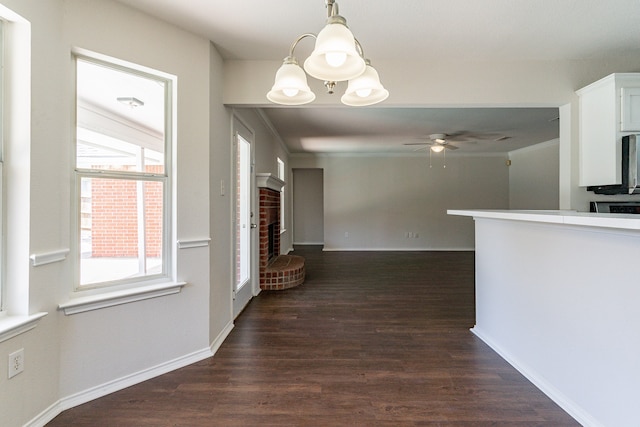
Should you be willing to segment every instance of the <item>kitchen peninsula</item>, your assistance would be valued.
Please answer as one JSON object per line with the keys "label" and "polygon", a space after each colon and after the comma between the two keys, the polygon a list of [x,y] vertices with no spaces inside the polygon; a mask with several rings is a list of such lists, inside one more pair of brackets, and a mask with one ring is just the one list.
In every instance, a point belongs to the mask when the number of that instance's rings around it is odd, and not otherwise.
{"label": "kitchen peninsula", "polygon": [[570,211],[529,211],[449,210],[447,214],[472,217],[475,221],[476,273],[476,324],[471,331],[497,352],[584,426],[629,426],[638,424],[637,402],[640,379],[640,276],[640,215],[586,213]]}

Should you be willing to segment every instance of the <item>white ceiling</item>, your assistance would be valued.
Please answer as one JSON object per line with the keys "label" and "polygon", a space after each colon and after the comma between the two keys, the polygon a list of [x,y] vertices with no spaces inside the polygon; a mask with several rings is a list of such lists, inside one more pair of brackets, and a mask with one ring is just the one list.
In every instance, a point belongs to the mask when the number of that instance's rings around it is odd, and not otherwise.
{"label": "white ceiling", "polygon": [[433,133],[453,134],[451,143],[465,153],[505,152],[553,139],[558,137],[558,108],[389,108],[338,108],[279,108],[265,109],[264,112],[279,132],[291,152],[392,153],[410,153],[421,147],[413,144],[429,141],[429,135]]}
{"label": "white ceiling", "polygon": [[[394,1],[370,0],[337,0],[340,13],[363,46],[367,57],[376,60],[402,59],[417,53],[426,58],[481,60],[580,60],[609,55],[618,56],[640,51],[640,3],[636,0],[411,0]],[[405,152],[414,148],[402,144],[431,133],[467,131],[509,135],[508,145],[468,143],[458,151],[506,151],[557,137],[557,109],[531,109],[516,111],[501,109],[391,109],[381,108],[350,109],[340,108],[267,108],[265,113],[292,152],[309,151],[348,151]],[[309,32],[317,33],[324,25],[326,18],[325,0],[283,0],[272,2],[261,0],[117,0],[123,3],[201,35],[213,41],[225,59],[258,60],[281,60],[287,55],[289,47],[298,35]]]}

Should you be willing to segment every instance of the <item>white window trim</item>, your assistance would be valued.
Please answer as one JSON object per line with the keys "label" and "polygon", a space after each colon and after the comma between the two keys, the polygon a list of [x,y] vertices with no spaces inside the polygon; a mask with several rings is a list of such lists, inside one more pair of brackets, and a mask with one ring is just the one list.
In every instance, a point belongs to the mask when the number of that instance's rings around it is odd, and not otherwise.
{"label": "white window trim", "polygon": [[[4,167],[2,155],[2,136],[0,136],[0,314],[4,312],[6,293],[5,283],[6,283],[5,277],[6,261],[5,253],[6,243],[6,231],[4,209],[5,190],[4,185]],[[0,120],[2,120],[2,116],[0,114]]]}
{"label": "white window trim", "polygon": [[4,185],[4,134],[6,125],[5,118],[5,100],[4,75],[5,41],[4,28],[6,24],[1,14],[0,16],[0,120],[1,124],[0,129],[3,133],[0,133],[0,313],[2,313],[4,308],[3,300],[5,296],[5,277],[4,273],[6,266],[5,258],[6,228],[4,218],[5,218],[4,209],[5,190]]}
{"label": "white window trim", "polygon": [[69,252],[69,249],[63,249],[59,250],[45,253],[36,253],[29,255],[32,262],[32,266],[36,267],[57,262],[60,262],[65,260]]}
{"label": "white window trim", "polygon": [[179,293],[186,284],[186,282],[162,282],[145,286],[140,286],[116,291],[106,292],[90,296],[73,298],[67,302],[59,305],[58,308],[64,311],[65,315],[71,315],[85,312],[148,299]]}
{"label": "white window trim", "polygon": [[48,314],[47,312],[42,312],[31,315],[17,316],[8,316],[4,315],[0,316],[0,343],[8,340],[33,329],[37,326],[39,320]]}
{"label": "white window trim", "polygon": [[[165,234],[163,273],[157,275],[140,277],[136,280],[98,283],[80,287],[78,247],[75,248],[76,255],[74,289],[69,301],[61,304],[57,307],[69,315],[156,297],[178,293],[186,283],[174,281],[176,252],[170,243],[175,232],[171,218],[175,208],[173,176],[173,153],[175,141],[174,126],[176,102],[176,81],[174,76],[136,64],[81,49],[74,49],[74,56],[83,60],[101,64],[128,72],[139,73],[148,77],[166,81],[167,87],[166,92],[165,135],[170,141],[165,150],[165,208],[163,214]],[[74,198],[79,210],[80,178],[88,176],[87,170],[76,168],[74,163],[74,172],[77,182]],[[142,173],[144,180],[155,180],[162,181],[161,177]],[[79,216],[77,213],[74,217],[74,232],[79,233]],[[95,173],[95,177],[115,176],[119,173]],[[73,238],[77,245],[78,238]]]}
{"label": "white window trim", "polygon": [[4,293],[0,315],[0,342],[6,341],[35,328],[39,321],[48,314],[44,312],[29,314],[29,268],[22,261],[28,254],[28,239],[16,237],[25,232],[28,236],[29,220],[30,169],[29,156],[31,137],[31,25],[28,21],[0,3],[0,19],[4,19],[4,46],[5,58],[11,58],[4,64],[3,89],[3,109],[11,109],[12,115],[4,118],[5,144],[14,146],[13,157],[4,159],[6,170],[13,165],[20,172],[3,183],[3,197],[11,199],[12,204],[3,206],[3,226],[12,233],[5,235],[3,274],[5,281]]}

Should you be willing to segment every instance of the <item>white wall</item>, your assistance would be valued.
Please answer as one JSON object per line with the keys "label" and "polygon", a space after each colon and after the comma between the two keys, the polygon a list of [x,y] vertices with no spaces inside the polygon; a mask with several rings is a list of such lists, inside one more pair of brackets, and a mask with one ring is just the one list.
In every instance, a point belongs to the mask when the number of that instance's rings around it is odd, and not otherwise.
{"label": "white wall", "polygon": [[[29,312],[48,312],[35,329],[0,343],[0,362],[19,347],[25,350],[25,372],[7,381],[5,363],[0,363],[0,412],[3,427],[42,423],[61,409],[155,373],[173,368],[211,353],[232,327],[231,294],[231,203],[228,192],[220,196],[220,181],[231,184],[231,113],[221,102],[243,107],[267,104],[264,95],[280,62],[224,62],[210,42],[109,0],[0,0],[31,23],[32,39],[31,128],[30,217],[27,252],[37,254],[70,248],[73,69],[70,50],[77,46],[172,74],[178,77],[177,154],[177,214],[175,220],[177,239],[212,239],[210,247],[179,250],[177,256],[178,278],[190,283],[178,294],[67,317],[56,308],[67,299],[72,285],[71,259],[31,268],[26,255],[18,261],[27,273],[19,289],[28,291]],[[466,237],[473,224],[445,217],[444,208],[487,208],[508,206],[508,191],[504,158],[450,158],[445,169],[426,170],[426,159],[335,157],[289,159],[288,175],[293,167],[319,167],[325,169],[326,242],[330,248],[472,248],[474,242]],[[573,91],[612,72],[640,71],[640,56],[628,54],[623,58],[574,63],[437,63],[419,60],[404,67],[380,63],[375,66],[385,72],[385,84],[392,93],[387,105],[419,106],[452,105],[571,105],[578,105]],[[254,132],[261,137],[257,147],[258,172],[276,172],[275,156],[287,155],[256,119]],[[561,140],[569,170],[566,188],[576,183],[571,163],[576,157],[576,131]],[[367,237],[365,231],[371,226],[381,226],[384,231]],[[317,102],[328,104],[336,101],[321,93]],[[446,229],[462,229],[461,234],[446,235]],[[418,233],[417,239],[405,239],[404,232]],[[566,200],[578,200],[572,187]],[[407,185],[396,199],[399,184]],[[351,233],[346,243],[344,231]]]}
{"label": "white wall", "polygon": [[476,324],[473,331],[585,426],[638,426],[637,402],[638,398],[640,337],[638,333],[640,290],[637,281],[637,263],[640,256],[640,233],[602,228],[565,226],[560,224],[545,224],[522,221],[488,219],[478,218],[476,222],[477,243],[476,262]]}
{"label": "white wall", "polygon": [[[233,243],[232,208],[234,201],[232,196],[233,180],[232,172],[233,159],[231,122],[232,118],[231,113],[221,102],[222,86],[221,82],[222,70],[222,59],[214,46],[210,43],[210,97],[209,101],[210,115],[209,130],[211,139],[209,156],[209,178],[210,185],[209,206],[210,210],[209,225],[211,232],[211,247],[209,265],[210,283],[209,308],[209,342],[213,343],[214,352],[232,326],[233,313],[232,306],[233,261],[232,254]],[[225,189],[224,194],[221,190],[222,185]]]}
{"label": "white wall", "polygon": [[[32,30],[31,139],[27,142],[31,149],[30,227],[28,252],[38,254],[73,248],[70,241],[72,148],[73,77],[72,48],[82,48],[135,63],[177,76],[177,128],[175,177],[177,186],[176,214],[174,220],[176,239],[203,239],[214,237],[210,247],[177,250],[177,279],[188,283],[179,294],[68,316],[57,309],[58,305],[68,300],[73,284],[71,254],[66,260],[29,269],[26,281],[18,286],[29,291],[29,313],[48,311],[35,329],[0,343],[0,394],[0,425],[11,427],[31,422],[40,426],[60,410],[129,384],[205,357],[231,327],[230,240],[224,236],[230,228],[224,220],[219,235],[210,233],[210,216],[231,211],[228,200],[210,200],[209,176],[220,174],[228,178],[228,172],[213,169],[228,162],[224,160],[210,166],[210,142],[216,148],[222,141],[229,142],[228,114],[220,102],[222,90],[222,61],[208,41],[109,0],[1,0],[4,4],[30,21]],[[6,379],[6,356],[20,347],[25,350],[25,371],[11,380]],[[211,275],[212,264],[220,268],[221,273]],[[29,265],[25,256],[20,265]],[[221,258],[212,258],[214,254],[223,254]]]}
{"label": "white wall", "polygon": [[[60,103],[69,87],[60,72],[69,56],[60,57],[65,48],[59,36],[51,38],[51,34],[61,34],[62,26],[61,1],[42,2],[17,0],[5,1],[1,3],[28,21],[25,25],[27,49],[12,52],[14,55],[27,56],[27,70],[20,70],[28,79],[26,91],[16,95],[24,98],[25,111],[5,110],[5,114],[32,114],[23,134],[11,136],[20,140],[4,141],[12,149],[4,153],[7,161],[20,160],[13,171],[20,177],[20,183],[7,183],[9,192],[14,188],[17,192],[10,196],[11,206],[18,202],[23,219],[11,224],[11,229],[20,234],[8,238],[6,261],[11,263],[13,272],[7,279],[6,287],[19,298],[7,297],[9,313],[22,315],[40,312],[49,312],[33,330],[0,343],[0,423],[9,426],[22,425],[58,399],[59,376],[59,319],[56,308],[62,293],[59,284],[68,282],[69,275],[63,263],[50,264],[36,269],[29,266],[29,254],[68,247],[69,187],[69,172],[66,168],[69,156],[69,114]],[[8,353],[24,348],[25,371],[12,379],[7,379],[7,367]],[[10,215],[13,208],[5,206]],[[56,79],[58,84],[51,84],[51,79]],[[29,212],[28,205],[34,206]],[[19,79],[25,76],[13,76]]]}
{"label": "white wall", "polygon": [[[79,47],[143,65],[177,76],[177,138],[175,142],[177,195],[175,224],[177,240],[209,237],[209,118],[209,42],[150,18],[134,10],[110,1],[66,0],[63,20],[66,47]],[[177,251],[177,278],[189,283],[179,294],[72,316],[64,316],[61,320],[61,396],[70,396],[101,384],[198,352],[206,351],[210,343],[208,326],[209,274],[208,265],[209,247]],[[64,62],[62,81],[71,81],[73,64],[68,60]],[[118,31],[114,31],[114,22],[118,22]],[[64,98],[70,99],[71,91]]]}
{"label": "white wall", "polygon": [[234,112],[250,130],[254,133],[255,141],[255,173],[270,173],[277,177],[278,175],[278,169],[277,158],[280,158],[285,164],[285,222],[282,226],[283,231],[280,236],[280,249],[281,253],[286,253],[292,249],[293,239],[292,220],[291,173],[291,169],[288,152],[266,118],[262,116],[258,110],[250,109],[235,109]]}
{"label": "white wall", "polygon": [[522,149],[509,152],[509,158],[511,164],[509,168],[509,209],[559,209],[559,139],[550,141],[541,143]]}
{"label": "white wall", "polygon": [[[16,147],[32,161],[26,177],[20,181],[26,211],[21,215],[28,220],[27,228],[14,240],[24,243],[24,251],[11,253],[23,273],[14,293],[25,293],[24,308],[15,311],[20,314],[49,312],[34,329],[0,343],[0,360],[6,360],[9,353],[23,347],[25,354],[25,372],[7,381],[7,363],[0,363],[0,425],[10,427],[27,424],[42,425],[61,410],[211,355],[233,327],[232,306],[232,239],[230,190],[232,181],[231,110],[222,105],[223,60],[211,42],[110,0],[0,0],[3,4],[31,23],[31,79],[26,86],[32,91],[21,99],[31,101],[31,126],[22,146]],[[210,246],[176,250],[176,280],[188,282],[181,293],[68,316],[57,308],[69,299],[73,289],[72,252],[66,260],[37,267],[29,267],[29,255],[71,249],[71,202],[74,84],[72,52],[76,47],[162,71],[177,77],[176,139],[174,143],[176,211],[172,218],[176,240],[211,240]],[[288,154],[268,125],[253,112],[245,111],[245,115],[256,133],[258,170],[277,174],[276,156],[289,163]],[[291,246],[290,237],[282,236],[283,247]],[[228,190],[221,194],[221,182]],[[29,56],[26,50],[18,53]]]}
{"label": "white wall", "polygon": [[[577,111],[578,101],[575,91],[613,72],[640,72],[640,57],[635,50],[621,56],[595,57],[589,60],[535,61],[437,61],[417,56],[398,65],[390,61],[378,60],[375,66],[384,77],[384,84],[391,94],[383,105],[387,107],[534,107],[541,106],[560,107],[560,147],[562,154],[560,168],[562,178],[560,182],[561,209],[588,210],[588,202],[594,196],[578,185],[577,163],[578,153]],[[224,102],[236,106],[264,106],[269,104],[264,95],[273,83],[272,76],[282,63],[274,61],[245,61],[237,60],[225,62]],[[339,98],[325,94],[320,82],[310,78],[309,84],[318,98],[308,108],[339,105]]]}
{"label": "white wall", "polygon": [[[292,156],[293,168],[322,168],[324,175],[324,238],[325,250],[469,250],[474,248],[473,222],[466,218],[453,217],[446,214],[446,209],[465,209],[469,208],[508,209],[508,169],[505,163],[506,156],[473,156],[447,155],[445,169],[441,156],[433,158],[430,169],[428,156],[392,157],[335,155],[331,156]],[[413,233],[413,237],[406,238],[406,233]]]}

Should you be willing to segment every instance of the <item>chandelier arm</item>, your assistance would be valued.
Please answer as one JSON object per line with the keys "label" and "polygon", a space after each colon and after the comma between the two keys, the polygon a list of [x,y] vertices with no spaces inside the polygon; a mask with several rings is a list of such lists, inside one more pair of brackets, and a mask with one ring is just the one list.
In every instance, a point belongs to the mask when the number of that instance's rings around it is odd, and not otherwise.
{"label": "chandelier arm", "polygon": [[300,41],[307,37],[312,37],[316,39],[317,39],[317,35],[312,33],[305,33],[301,35],[292,43],[292,44],[289,51],[289,57],[294,57],[293,53],[295,48]]}
{"label": "chandelier arm", "polygon": [[363,48],[360,42],[354,36],[355,45],[358,52],[362,58],[366,60]]}

